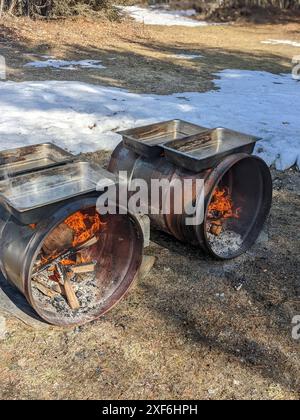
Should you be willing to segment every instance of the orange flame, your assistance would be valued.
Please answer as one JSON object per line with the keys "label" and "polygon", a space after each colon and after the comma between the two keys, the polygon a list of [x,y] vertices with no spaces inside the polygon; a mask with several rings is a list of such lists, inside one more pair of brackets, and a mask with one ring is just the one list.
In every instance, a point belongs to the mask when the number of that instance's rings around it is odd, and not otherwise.
{"label": "orange flame", "polygon": [[208,217],[211,219],[215,219],[219,220],[220,219],[239,218],[239,216],[241,209],[235,209],[233,201],[228,188],[226,187],[222,189],[217,187],[214,193],[210,204],[208,210]]}
{"label": "orange flame", "polygon": [[75,264],[75,261],[70,259],[63,259],[65,260],[61,260],[60,263],[61,264],[65,266],[70,266]]}
{"label": "orange flame", "polygon": [[[78,211],[66,219],[64,222],[67,226],[73,230],[74,234],[72,243],[72,247],[75,248],[93,238],[99,231],[104,224],[101,221],[99,214],[96,212],[92,215]],[[92,257],[84,252],[86,251],[80,251],[75,255],[64,259],[60,261],[60,264],[67,266],[84,263],[88,263],[92,261]],[[40,257],[41,259],[40,264],[41,266],[46,265],[58,258],[60,254],[57,250],[54,253],[47,257],[42,251]]]}
{"label": "orange flame", "polygon": [[99,214],[95,212],[95,215],[91,216],[78,211],[69,217],[65,220],[65,224],[71,228],[74,232],[73,248],[87,241],[93,237],[100,229],[102,225]]}

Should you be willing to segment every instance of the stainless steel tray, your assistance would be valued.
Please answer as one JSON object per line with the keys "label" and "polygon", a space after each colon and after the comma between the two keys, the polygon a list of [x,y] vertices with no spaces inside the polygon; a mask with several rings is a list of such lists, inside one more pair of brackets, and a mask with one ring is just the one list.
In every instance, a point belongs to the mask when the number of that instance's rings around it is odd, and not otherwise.
{"label": "stainless steel tray", "polygon": [[123,136],[124,145],[138,154],[150,158],[158,156],[163,152],[162,147],[163,144],[173,140],[178,140],[190,137],[190,136],[195,135],[207,130],[206,128],[180,120],[173,120],[169,121],[119,132],[117,133]]}
{"label": "stainless steel tray", "polygon": [[215,128],[217,129],[207,130],[199,135],[192,136],[188,138],[177,140],[167,143],[162,146],[164,150],[166,159],[179,166],[195,172],[199,172],[212,167],[225,157],[233,153],[240,153],[244,152],[250,154],[254,151],[255,143],[261,139],[259,138],[224,128]]}
{"label": "stainless steel tray", "polygon": [[36,171],[42,168],[49,168],[59,164],[69,162],[75,159],[73,155],[58,147],[50,143],[45,143],[36,145],[19,148],[0,152],[0,179],[13,176],[13,175]]}
{"label": "stainless steel tray", "polygon": [[67,200],[74,197],[84,195],[96,191],[98,182],[109,180],[115,182],[115,177],[111,174],[95,164],[83,161],[77,161],[37,172],[21,175],[5,180],[0,181],[0,202],[8,211],[24,223],[29,220],[26,216],[27,213]]}

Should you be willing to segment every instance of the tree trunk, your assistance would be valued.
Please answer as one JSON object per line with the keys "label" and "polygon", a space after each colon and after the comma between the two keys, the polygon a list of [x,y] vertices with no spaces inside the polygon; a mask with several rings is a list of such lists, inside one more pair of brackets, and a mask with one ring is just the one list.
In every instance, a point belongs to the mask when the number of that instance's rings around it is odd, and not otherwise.
{"label": "tree trunk", "polygon": [[15,8],[17,0],[11,0],[11,1],[8,11],[9,14],[13,14],[13,12]]}
{"label": "tree trunk", "polygon": [[30,0],[26,0],[25,9],[26,16],[30,17],[30,5],[31,1]]}
{"label": "tree trunk", "polygon": [[0,19],[2,15],[4,10],[4,6],[5,0],[0,0]]}

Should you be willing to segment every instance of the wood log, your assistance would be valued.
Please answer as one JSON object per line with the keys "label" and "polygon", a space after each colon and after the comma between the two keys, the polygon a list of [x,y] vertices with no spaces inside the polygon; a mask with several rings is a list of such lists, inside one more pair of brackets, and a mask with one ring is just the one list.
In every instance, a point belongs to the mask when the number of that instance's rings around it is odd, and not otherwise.
{"label": "wood log", "polygon": [[74,236],[73,230],[64,223],[62,223],[54,229],[51,233],[45,240],[42,249],[45,254],[49,255],[57,253],[61,253],[65,249],[73,248],[72,247]]}
{"label": "wood log", "polygon": [[36,281],[34,281],[34,287],[39,290],[42,294],[52,299],[60,295],[61,294],[47,287],[41,283]]}
{"label": "wood log", "polygon": [[68,271],[65,267],[60,265],[61,264],[57,264],[56,267],[60,277],[60,284],[63,290],[69,305],[72,310],[76,310],[80,308],[80,304],[77,297],[71,282],[71,280],[74,276],[74,274],[70,271]]}
{"label": "wood log", "polygon": [[[98,242],[99,238],[98,239],[95,235],[93,238],[82,244],[77,247],[73,248],[61,253],[60,255],[52,260],[48,263],[44,265],[38,267],[37,266],[35,271],[33,272],[32,277],[35,277],[45,270],[47,270],[53,266],[58,264],[63,260],[68,258],[74,255],[74,254],[78,254],[81,250],[85,250],[90,247],[94,245]],[[78,263],[82,262],[81,261],[78,257]]]}
{"label": "wood log", "polygon": [[72,310],[77,310],[80,308],[80,304],[71,283],[71,278],[73,277],[73,273],[69,272],[68,272],[66,276],[65,275],[64,285],[63,287],[65,291],[65,293],[68,303]]}
{"label": "wood log", "polygon": [[77,249],[79,250],[83,250],[90,247],[94,245],[98,242],[99,238],[97,236],[93,236],[93,237],[84,243],[78,246]]}
{"label": "wood log", "polygon": [[217,221],[212,223],[210,229],[210,233],[216,236],[220,236],[223,231],[223,227],[221,222],[220,222]]}
{"label": "wood log", "polygon": [[3,9],[4,11],[5,0],[0,0],[0,17],[2,17]]}
{"label": "wood log", "polygon": [[80,274],[91,273],[95,271],[96,263],[94,262],[90,262],[92,263],[85,263],[77,265],[72,266],[70,267],[71,271],[75,274]]}
{"label": "wood log", "polygon": [[58,283],[54,283],[52,287],[53,290],[60,295],[65,296],[65,291],[62,285]]}

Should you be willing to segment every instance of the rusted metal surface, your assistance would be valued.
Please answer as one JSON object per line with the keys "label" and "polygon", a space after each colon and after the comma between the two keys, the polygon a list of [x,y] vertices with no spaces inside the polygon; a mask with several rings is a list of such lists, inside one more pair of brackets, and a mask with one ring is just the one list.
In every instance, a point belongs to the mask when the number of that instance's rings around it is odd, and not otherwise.
{"label": "rusted metal surface", "polygon": [[[77,212],[96,212],[96,204],[100,194],[96,192],[98,181],[111,183],[116,181],[114,176],[95,164],[79,160],[72,156],[60,152],[55,146],[45,145],[38,145],[2,153],[0,160],[0,170],[9,172],[10,178],[0,180],[0,231],[1,235],[0,254],[0,265],[3,275],[23,293],[32,307],[46,322],[60,326],[80,325],[96,319],[112,308],[126,293],[137,275],[142,260],[144,241],[143,232],[139,221],[131,214],[103,215],[97,229],[97,241],[86,241],[95,269],[91,273],[92,283],[83,305],[79,306],[75,300],[73,285],[69,290],[69,307],[64,311],[50,300],[60,294],[47,285],[41,285],[39,277],[52,268],[41,260],[42,248],[52,234],[56,235],[56,229]],[[62,253],[61,258],[56,258],[56,249],[52,252],[55,262],[59,263],[71,254],[76,257],[77,253],[82,251],[72,243]],[[36,270],[37,265],[42,261],[42,271]],[[60,242],[64,249],[64,240]],[[44,293],[36,294],[42,289]],[[92,294],[92,301],[88,300]],[[46,279],[51,280],[47,274]]]}
{"label": "rusted metal surface", "polygon": [[[177,179],[183,181],[187,179],[192,180],[192,199],[196,202],[201,191],[196,191],[195,184],[197,179],[202,179],[204,183],[204,221],[194,226],[186,225],[187,214],[176,214],[171,206],[170,214],[153,214],[149,207],[149,215],[153,227],[168,233],[179,240],[200,247],[217,258],[226,259],[234,258],[248,250],[256,240],[262,229],[270,210],[272,199],[272,182],[269,168],[260,158],[247,154],[233,154],[227,157],[214,167],[200,172],[192,172],[177,166],[168,161],[162,156],[150,159],[140,156],[127,148],[121,143],[114,151],[108,168],[114,175],[121,171],[127,171],[129,183],[135,179],[143,179],[148,183],[150,197],[151,193],[151,183],[152,179],[171,181]],[[221,255],[213,249],[207,235],[206,223],[208,207],[216,188],[224,178],[238,203],[242,202],[245,209],[244,215],[240,222],[243,241],[240,247],[236,251]],[[174,204],[178,198],[174,197]],[[159,208],[163,208],[163,201]]]}
{"label": "rusted metal surface", "polygon": [[[96,279],[99,289],[98,303],[80,316],[74,315],[67,317],[63,316],[54,310],[50,310],[35,299],[32,290],[32,283],[35,263],[45,240],[58,225],[75,212],[90,208],[96,205],[98,195],[83,197],[76,197],[70,202],[62,203],[61,207],[51,214],[46,212],[34,229],[17,221],[13,216],[0,206],[0,229],[1,233],[0,258],[1,270],[6,279],[15,285],[25,296],[30,304],[40,316],[45,321],[54,325],[63,326],[68,326],[84,324],[98,318],[109,310],[122,299],[130,287],[138,271],[142,261],[143,249],[143,234],[140,225],[133,215],[108,215],[102,217],[104,227],[98,242],[94,246],[94,252],[97,260]],[[105,287],[105,293],[99,293]]]}

